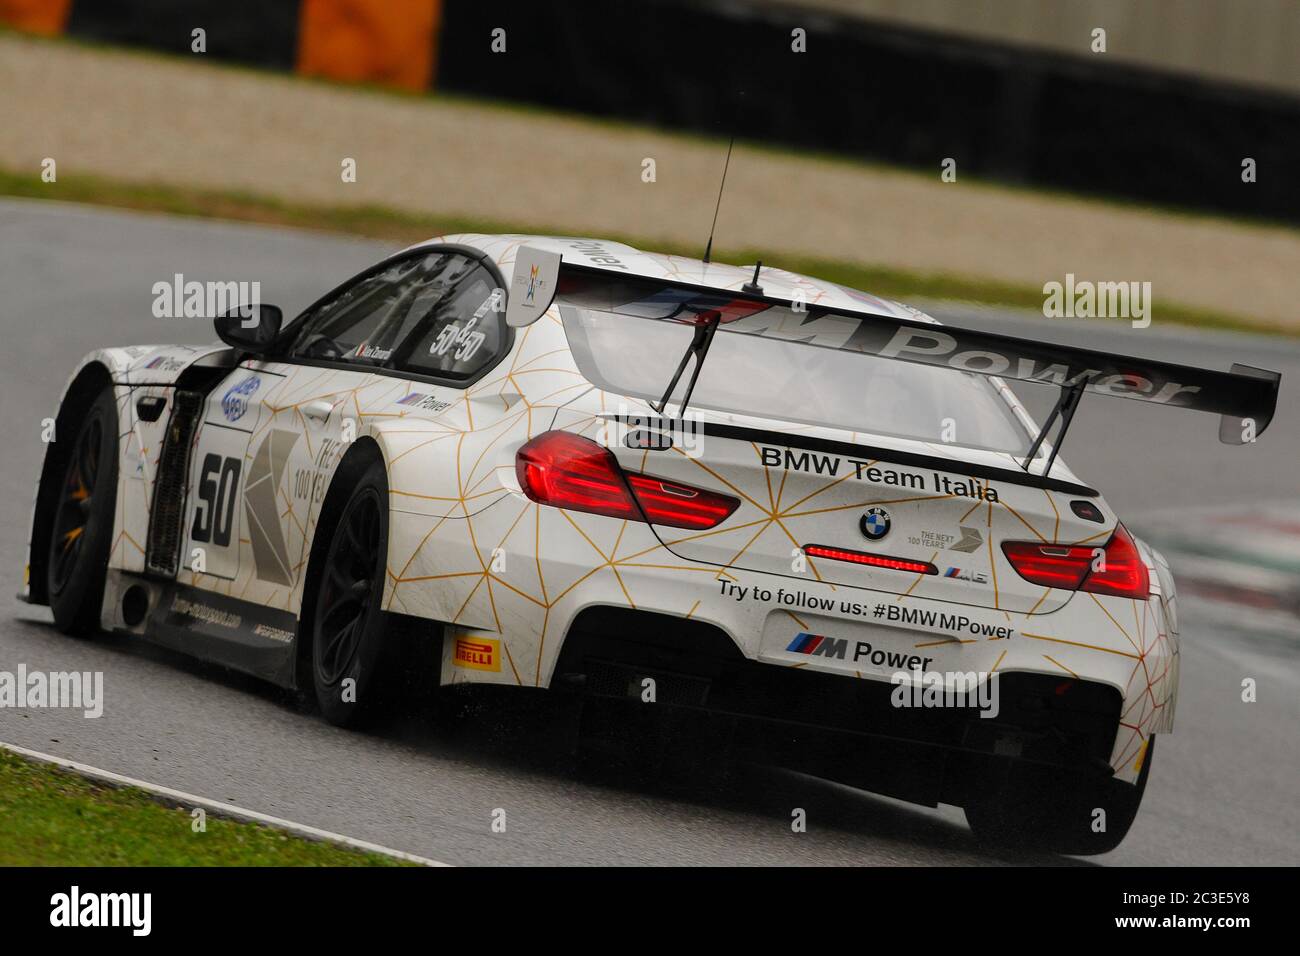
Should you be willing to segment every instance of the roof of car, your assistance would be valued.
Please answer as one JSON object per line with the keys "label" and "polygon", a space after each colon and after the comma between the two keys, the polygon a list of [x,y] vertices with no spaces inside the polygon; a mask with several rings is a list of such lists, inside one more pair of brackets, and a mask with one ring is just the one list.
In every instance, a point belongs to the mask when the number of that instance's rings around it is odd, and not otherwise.
{"label": "roof of car", "polygon": [[[513,234],[456,234],[436,237],[411,248],[439,243],[460,244],[480,249],[492,257],[509,281],[518,248],[530,246],[561,254],[564,261],[626,275],[683,282],[719,289],[739,291],[743,285],[753,279],[754,264],[739,266],[687,257],[639,250],[624,243],[604,239]],[[821,279],[781,269],[773,265],[763,264],[758,283],[769,297],[795,299],[801,297],[809,304],[933,321],[910,307]]]}

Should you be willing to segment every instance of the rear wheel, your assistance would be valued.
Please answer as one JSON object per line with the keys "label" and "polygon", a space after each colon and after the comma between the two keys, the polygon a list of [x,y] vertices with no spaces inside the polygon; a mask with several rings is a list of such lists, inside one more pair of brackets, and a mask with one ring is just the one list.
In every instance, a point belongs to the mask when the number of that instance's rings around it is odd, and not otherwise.
{"label": "rear wheel", "polygon": [[54,508],[46,567],[48,596],[56,627],[65,633],[89,634],[98,628],[114,522],[118,472],[116,403],[112,387],[102,390],[87,411],[57,478],[60,482]]}
{"label": "rear wheel", "polygon": [[360,477],[339,514],[320,564],[311,621],[311,669],[317,702],[325,718],[337,726],[354,726],[377,712],[387,656],[381,605],[386,571],[388,524],[388,488],[383,462],[373,462]]}
{"label": "rear wheel", "polygon": [[1094,779],[1033,766],[1014,766],[984,787],[978,797],[968,802],[964,809],[967,820],[978,839],[1005,848],[1041,850],[1073,855],[1092,855],[1108,852],[1118,847],[1130,829],[1140,807],[1152,763],[1155,737],[1150,737],[1137,782],[1132,784],[1110,778]]}

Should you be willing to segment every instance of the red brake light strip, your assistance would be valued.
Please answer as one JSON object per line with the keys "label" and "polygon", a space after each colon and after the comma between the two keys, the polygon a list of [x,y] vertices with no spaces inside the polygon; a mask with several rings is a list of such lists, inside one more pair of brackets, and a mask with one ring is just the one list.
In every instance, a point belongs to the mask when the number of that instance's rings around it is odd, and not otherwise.
{"label": "red brake light strip", "polygon": [[929,562],[918,561],[814,544],[804,545],[803,551],[808,556],[828,559],[863,565],[913,573],[933,575],[938,573],[937,567]]}

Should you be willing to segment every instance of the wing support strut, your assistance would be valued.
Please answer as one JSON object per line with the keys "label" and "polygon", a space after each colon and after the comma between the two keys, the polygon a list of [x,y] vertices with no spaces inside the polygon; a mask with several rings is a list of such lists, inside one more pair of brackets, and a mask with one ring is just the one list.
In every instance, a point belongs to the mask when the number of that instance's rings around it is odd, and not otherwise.
{"label": "wing support strut", "polygon": [[682,357],[662,397],[657,405],[650,403],[658,414],[662,415],[672,394],[683,374],[688,361],[694,355],[695,363],[678,414],[679,419],[684,416],[703,364],[722,317],[721,311],[713,310],[708,319],[695,325],[692,342]]}
{"label": "wing support strut", "polygon": [[1060,426],[1050,454],[1042,472],[1042,476],[1047,476],[1050,472],[1087,384],[1087,379],[1081,379],[1070,385],[1063,386],[1057,401],[1031,446],[1022,465],[1023,470],[1028,471],[1033,460],[1038,453],[1049,432],[1059,417]]}

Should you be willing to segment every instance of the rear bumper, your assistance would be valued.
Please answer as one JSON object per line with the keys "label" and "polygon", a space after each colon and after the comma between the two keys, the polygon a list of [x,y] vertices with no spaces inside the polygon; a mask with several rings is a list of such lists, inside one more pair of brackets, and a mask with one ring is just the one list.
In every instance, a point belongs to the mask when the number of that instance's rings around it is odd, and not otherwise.
{"label": "rear bumper", "polygon": [[[682,701],[677,707],[864,737],[892,733],[896,720],[904,723],[902,737],[928,747],[970,749],[996,720],[954,729],[951,715],[935,718],[910,710],[866,724],[845,717],[872,712],[872,700],[888,699],[894,670],[940,673],[1036,677],[1052,689],[1077,682],[1107,688],[1121,699],[1117,718],[1109,708],[1110,752],[1101,755],[1119,780],[1136,781],[1146,738],[1171,729],[1178,670],[1177,638],[1161,594],[1146,602],[1081,593],[1052,613],[1026,614],[842,587],[756,572],[720,572],[718,567],[684,561],[666,550],[647,526],[600,517],[579,523],[558,510],[496,507],[505,526],[499,534],[469,533],[466,522],[440,522],[438,548],[420,548],[438,520],[395,522],[392,565],[406,570],[387,596],[389,609],[452,624],[441,674],[442,683],[488,683],[538,687],[575,685],[571,675],[587,674],[586,657],[708,679],[708,707]],[[686,664],[662,661],[664,642],[650,642],[650,657],[621,658],[620,643],[638,620],[649,620],[667,641],[705,629],[721,636],[723,651],[688,656]],[[483,663],[456,657],[459,635],[485,655]],[[592,627],[593,616],[614,610],[631,616]],[[1090,730],[1087,757],[1100,754],[1099,734]],[[781,600],[794,589],[802,596],[796,607]],[[799,641],[808,635],[824,638],[811,648]],[[501,556],[497,572],[465,572],[489,567]],[[1020,750],[1036,752],[1031,739]],[[502,540],[500,556],[489,549]]]}
{"label": "rear bumper", "polygon": [[920,803],[961,802],[963,784],[978,775],[968,772],[992,760],[1017,759],[1105,777],[1113,772],[1108,762],[1119,728],[1122,699],[1117,689],[1098,683],[1019,673],[1004,674],[999,679],[1000,709],[995,719],[983,718],[974,707],[900,708],[890,700],[895,686],[878,680],[862,680],[746,659],[726,635],[710,625],[617,607],[590,608],[575,619],[558,662],[551,686],[596,700],[646,710],[647,678],[653,682],[654,705],[707,720],[726,722],[731,749]]}

